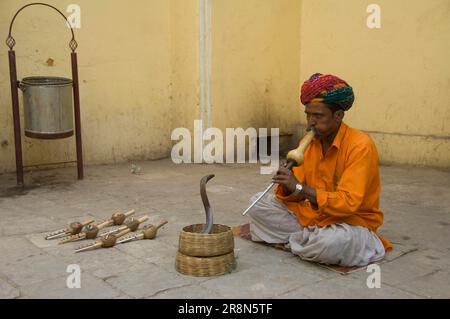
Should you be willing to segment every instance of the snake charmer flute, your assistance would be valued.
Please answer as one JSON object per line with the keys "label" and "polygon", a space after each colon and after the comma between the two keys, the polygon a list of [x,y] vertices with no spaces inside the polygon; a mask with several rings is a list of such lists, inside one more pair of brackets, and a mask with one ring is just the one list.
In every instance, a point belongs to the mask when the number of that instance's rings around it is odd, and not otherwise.
{"label": "snake charmer flute", "polygon": [[148,220],[149,217],[146,215],[142,216],[142,217],[132,220],[126,228],[117,233],[113,234],[108,234],[102,237],[97,241],[81,246],[75,250],[75,253],[99,248],[108,248],[113,247],[116,243],[117,239],[133,231],[137,230],[140,224]]}
{"label": "snake charmer flute", "polygon": [[[288,152],[287,157],[287,162],[285,168],[291,169],[295,166],[301,165],[304,160],[304,152],[315,136],[315,132],[312,127],[305,136],[301,140],[298,147]],[[254,206],[275,184],[273,181],[258,198],[242,213],[243,216],[247,214],[247,212],[251,210]]]}
{"label": "snake charmer flute", "polygon": [[128,216],[134,215],[135,211],[134,209],[124,213],[120,212],[114,213],[111,218],[98,224],[94,225],[90,224],[85,227],[83,231],[77,234],[69,236],[61,240],[58,244],[62,244],[70,242],[77,241],[84,239],[92,239],[96,238],[100,230],[106,227],[113,225],[122,225]]}

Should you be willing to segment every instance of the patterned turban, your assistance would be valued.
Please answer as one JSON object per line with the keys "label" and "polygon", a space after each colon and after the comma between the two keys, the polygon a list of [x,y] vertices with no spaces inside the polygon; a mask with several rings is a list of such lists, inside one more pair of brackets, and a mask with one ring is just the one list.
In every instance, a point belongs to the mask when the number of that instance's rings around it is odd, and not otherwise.
{"label": "patterned turban", "polygon": [[306,81],[304,83],[301,88],[301,103],[305,105],[310,102],[321,102],[327,104],[335,104],[345,111],[351,108],[354,101],[354,94],[352,88],[344,80],[332,75],[324,75],[319,73],[315,73]]}

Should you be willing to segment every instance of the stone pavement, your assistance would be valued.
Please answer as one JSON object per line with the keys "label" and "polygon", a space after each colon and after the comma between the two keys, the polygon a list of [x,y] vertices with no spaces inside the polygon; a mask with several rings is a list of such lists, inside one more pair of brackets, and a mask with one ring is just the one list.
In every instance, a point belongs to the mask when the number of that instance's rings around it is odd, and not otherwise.
{"label": "stone pavement", "polygon": [[[95,166],[86,167],[85,180],[76,181],[76,169],[72,167],[25,173],[27,187],[21,189],[15,188],[15,174],[0,174],[0,298],[450,298],[450,171],[398,166],[382,166],[382,191],[381,206],[385,214],[385,223],[379,231],[399,247],[410,247],[409,253],[381,265],[381,288],[368,289],[366,281],[369,275],[365,270],[343,275],[304,261],[288,253],[236,238],[237,267],[231,274],[210,278],[198,278],[181,275],[174,268],[179,232],[186,225],[204,222],[204,214],[199,193],[199,182],[202,176],[213,173],[217,176],[208,183],[207,190],[211,204],[215,211],[215,222],[232,226],[248,222],[240,213],[247,207],[251,195],[264,189],[270,181],[270,175],[259,175],[259,166],[246,164],[238,165],[176,165],[166,160],[133,163],[140,168],[140,174],[132,174],[130,164]],[[170,222],[159,230],[157,238],[120,245],[112,248],[74,254],[73,250],[81,242],[61,245],[43,239],[46,232],[60,228],[72,221],[93,217],[97,220],[108,218],[114,211],[136,209],[136,215],[149,214],[151,223],[165,218]],[[81,268],[81,288],[69,289],[65,283],[70,274],[66,271],[69,264],[78,264]]]}

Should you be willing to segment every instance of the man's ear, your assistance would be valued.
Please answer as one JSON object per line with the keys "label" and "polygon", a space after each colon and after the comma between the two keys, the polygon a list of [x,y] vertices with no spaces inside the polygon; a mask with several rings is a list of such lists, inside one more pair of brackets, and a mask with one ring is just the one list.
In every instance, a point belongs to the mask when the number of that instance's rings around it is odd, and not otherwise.
{"label": "man's ear", "polygon": [[339,122],[341,122],[344,117],[345,113],[343,110],[338,110],[333,114],[335,119]]}

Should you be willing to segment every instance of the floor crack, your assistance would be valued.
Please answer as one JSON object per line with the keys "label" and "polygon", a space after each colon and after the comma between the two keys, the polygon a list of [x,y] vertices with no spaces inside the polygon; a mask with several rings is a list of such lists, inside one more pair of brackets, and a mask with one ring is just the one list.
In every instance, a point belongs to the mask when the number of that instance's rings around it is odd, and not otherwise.
{"label": "floor crack", "polygon": [[191,286],[195,286],[197,284],[195,283],[189,283],[191,284],[186,284],[179,286],[166,288],[158,291],[151,295],[144,297],[145,298],[151,298],[157,296],[157,295],[162,293],[168,291],[175,289],[187,287]]}

